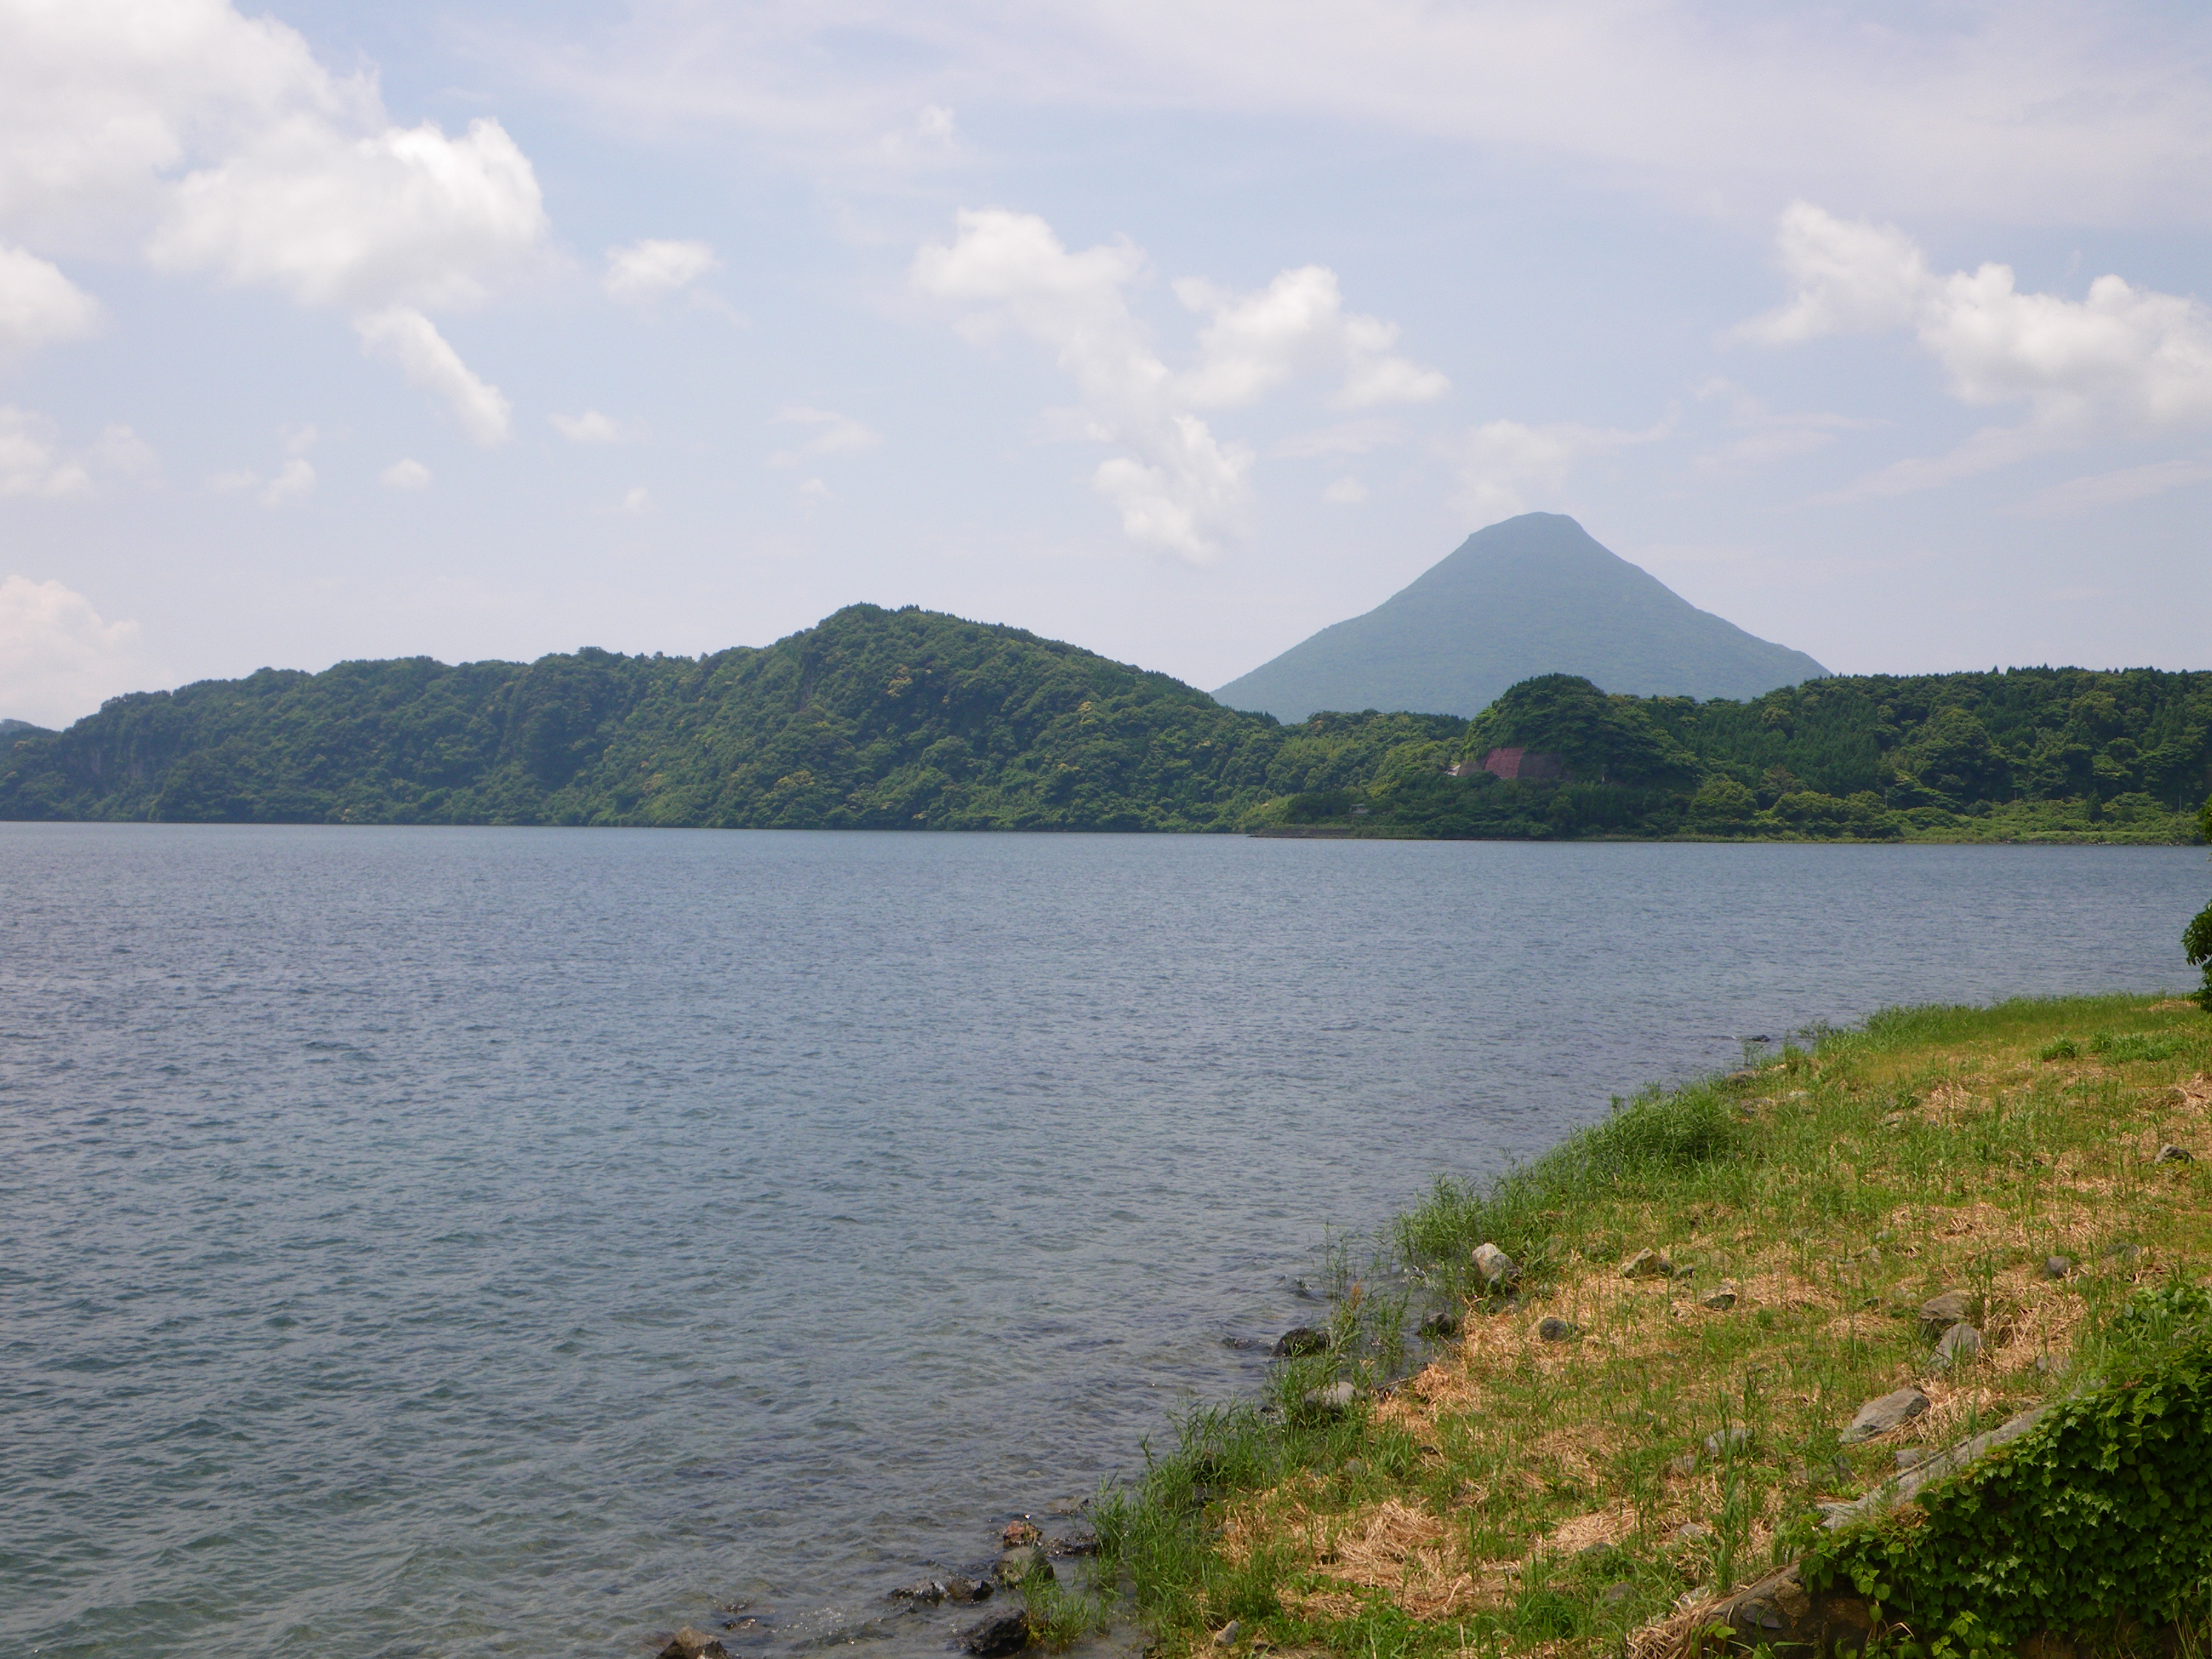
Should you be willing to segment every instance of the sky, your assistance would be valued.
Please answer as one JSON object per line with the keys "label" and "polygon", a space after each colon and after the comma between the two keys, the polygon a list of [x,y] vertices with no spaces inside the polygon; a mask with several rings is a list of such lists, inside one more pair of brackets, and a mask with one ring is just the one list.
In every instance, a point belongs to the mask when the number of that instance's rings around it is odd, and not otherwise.
{"label": "sky", "polygon": [[1848,673],[2027,665],[2212,666],[2212,13],[2189,4],[1676,4],[1668,0],[796,0],[430,4],[414,0],[0,0],[0,715],[59,725],[125,691],[362,657],[526,658],[579,647],[688,654],[771,641],[858,600],[1017,624],[1212,688],[1392,594],[1482,526],[1524,510],[1562,511],[1696,604]]}

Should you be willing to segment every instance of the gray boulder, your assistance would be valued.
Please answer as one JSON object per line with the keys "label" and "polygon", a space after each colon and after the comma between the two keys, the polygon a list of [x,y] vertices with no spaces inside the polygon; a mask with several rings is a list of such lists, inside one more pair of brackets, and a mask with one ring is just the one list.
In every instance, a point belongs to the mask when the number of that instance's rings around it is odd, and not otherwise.
{"label": "gray boulder", "polygon": [[1301,1326],[1285,1332],[1274,1344],[1272,1352],[1279,1358],[1304,1358],[1327,1353],[1331,1347],[1331,1339],[1326,1332],[1316,1328]]}
{"label": "gray boulder", "polygon": [[1346,1380],[1309,1391],[1304,1395],[1304,1403],[1309,1410],[1325,1415],[1340,1415],[1350,1410],[1360,1397],[1360,1391],[1352,1382]]}
{"label": "gray boulder", "polygon": [[1995,1428],[1919,1461],[1850,1503],[1822,1507],[1827,1512],[1823,1525],[1832,1530],[1866,1519],[1899,1504],[1909,1502],[1929,1485],[1972,1464],[1978,1458],[2025,1435],[2040,1418],[2046,1407],[2039,1406],[2019,1414]]}
{"label": "gray boulder", "polygon": [[1486,1286],[1493,1291],[1506,1288],[1516,1281],[1521,1274],[1519,1266],[1494,1243],[1485,1242],[1473,1251],[1473,1262],[1478,1275]]}
{"label": "gray boulder", "polygon": [[1971,1322],[1977,1315],[1976,1299],[1971,1292],[1962,1289],[1953,1289],[1922,1303],[1918,1311],[1918,1319],[1927,1335],[1936,1336],[1957,1324]]}
{"label": "gray boulder", "polygon": [[1672,1277],[1674,1271],[1671,1260],[1662,1253],[1647,1248],[1637,1251],[1622,1264],[1620,1273],[1624,1279],[1635,1279]]}
{"label": "gray boulder", "polygon": [[1561,1342],[1573,1340],[1582,1334],[1579,1327],[1563,1318],[1551,1315],[1540,1321],[1536,1328],[1536,1333],[1540,1340],[1548,1342]]}
{"label": "gray boulder", "polygon": [[2041,1268],[2045,1278],[2054,1280],[2065,1279],[2076,1266],[2073,1259],[2063,1255],[2054,1255],[2046,1258]]}
{"label": "gray boulder", "polygon": [[1717,1457],[1748,1449],[1753,1438],[1751,1430],[1747,1426],[1735,1424],[1707,1437],[1704,1443],[1705,1450],[1710,1455]]}
{"label": "gray boulder", "polygon": [[658,1659],[729,1659],[727,1650],[718,1638],[688,1625],[678,1630],[659,1654]]}
{"label": "gray boulder", "polygon": [[1732,1284],[1724,1283],[1699,1298],[1699,1305],[1704,1309],[1713,1311],[1724,1311],[1732,1309],[1738,1300],[1738,1292]]}
{"label": "gray boulder", "polygon": [[995,1659],[1020,1651],[1030,1644],[1032,1635],[1026,1610],[1012,1610],[984,1620],[960,1634],[960,1647],[979,1659]]}
{"label": "gray boulder", "polygon": [[1857,1444],[1890,1432],[1928,1410],[1930,1403],[1928,1396],[1916,1388],[1907,1387],[1863,1404],[1839,1437],[1842,1444]]}
{"label": "gray boulder", "polygon": [[1978,1330],[1971,1324],[1959,1323],[1949,1328],[1936,1346],[1935,1360],[1941,1369],[1950,1370],[1970,1363],[1983,1352],[1984,1340]]}

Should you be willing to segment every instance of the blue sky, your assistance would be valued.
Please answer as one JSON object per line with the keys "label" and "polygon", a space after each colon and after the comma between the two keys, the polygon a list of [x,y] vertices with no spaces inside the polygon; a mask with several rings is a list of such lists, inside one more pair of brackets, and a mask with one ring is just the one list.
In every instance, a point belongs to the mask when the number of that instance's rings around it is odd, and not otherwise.
{"label": "blue sky", "polygon": [[2050,662],[2203,667],[2212,496],[2212,313],[2200,302],[2212,210],[2212,26],[2198,9],[2033,4],[1832,7],[1288,0],[470,5],[0,0],[0,714],[60,722],[125,690],[361,656],[525,657],[580,645],[687,653],[767,641],[862,599],[1017,623],[1212,687],[1399,588],[1481,525],[1526,508],[1564,511],[1697,603],[1848,672]]}

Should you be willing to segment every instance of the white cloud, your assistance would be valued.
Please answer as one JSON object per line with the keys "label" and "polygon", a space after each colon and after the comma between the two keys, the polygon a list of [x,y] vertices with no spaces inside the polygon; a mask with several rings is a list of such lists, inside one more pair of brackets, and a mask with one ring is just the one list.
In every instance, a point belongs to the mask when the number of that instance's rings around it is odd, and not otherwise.
{"label": "white cloud", "polygon": [[1183,380],[1183,395],[1196,406],[1232,406],[1252,403],[1305,369],[1343,375],[1335,401],[1346,407],[1432,400],[1449,389],[1445,376],[1389,353],[1399,331],[1396,325],[1370,316],[1345,313],[1336,274],[1324,267],[1310,265],[1281,272],[1263,289],[1239,295],[1199,279],[1182,279],[1173,289],[1184,306],[1211,319],[1200,335],[1200,362]]}
{"label": "white cloud", "polygon": [[922,163],[942,161],[955,155],[959,149],[956,118],[953,110],[940,105],[926,105],[906,126],[884,133],[879,143],[884,158],[896,164]]}
{"label": "white cloud", "polygon": [[1406,442],[1406,431],[1395,419],[1367,417],[1290,435],[1272,444],[1269,453],[1280,458],[1302,459],[1336,455],[1360,455]]}
{"label": "white cloud", "polygon": [[818,477],[806,478],[799,487],[799,494],[811,502],[825,501],[832,498],[832,492],[824,480]]}
{"label": "white cloud", "polygon": [[1762,400],[1727,380],[1715,379],[1698,390],[1698,400],[1726,399],[1730,423],[1745,434],[1702,453],[1694,463],[1699,471],[1710,473],[1735,473],[1819,451],[1832,444],[1842,432],[1870,429],[1886,424],[1880,420],[1822,411],[1774,411]]}
{"label": "white cloud", "polygon": [[27,240],[117,252],[141,244],[157,269],[213,270],[234,282],[274,284],[302,303],[373,310],[395,303],[441,306],[479,298],[489,282],[535,252],[547,228],[532,165],[495,120],[477,119],[458,138],[429,124],[404,128],[390,121],[371,74],[336,76],[319,64],[299,32],[268,18],[247,19],[227,0],[0,0],[0,224]]}
{"label": "white cloud", "polygon": [[1920,250],[1895,228],[1844,222],[1801,202],[1782,218],[1781,259],[1798,291],[1784,307],[1741,331],[1778,344],[1841,333],[1874,333],[1908,328],[1945,372],[1952,395],[1968,404],[2027,404],[2030,418],[2018,428],[1986,428],[1947,457],[1899,463],[1844,492],[1844,496],[1899,494],[1988,471],[2113,429],[2140,432],[2212,423],[2212,311],[2193,298],[2136,289],[2116,275],[2097,277],[2081,301],[2018,290],[2012,268],[1995,263],[1942,276],[1930,271]]}
{"label": "white cloud", "polygon": [[649,493],[643,486],[635,486],[628,490],[623,498],[622,505],[623,509],[633,514],[641,514],[648,510],[652,503]]}
{"label": "white cloud", "polygon": [[1897,228],[1842,221],[1802,200],[1783,211],[1778,230],[1778,260],[1798,291],[1783,308],[1741,325],[1739,337],[1772,344],[1788,343],[1841,332],[1877,332],[1909,325],[1918,318],[1932,281],[1921,251]]}
{"label": "white cloud", "polygon": [[1322,499],[1328,504],[1344,506],[1359,505],[1368,498],[1369,491],[1364,482],[1354,477],[1343,477],[1334,481],[1323,490]]}
{"label": "white cloud", "polygon": [[2074,478],[2037,492],[2021,504],[2021,510],[2034,514],[2057,515],[2114,507],[2212,480],[2212,458],[2180,458]]}
{"label": "white cloud", "polygon": [[643,304],[687,288],[720,264],[709,246],[703,241],[647,239],[626,246],[609,247],[603,287],[609,295],[625,303]]}
{"label": "white cloud", "polygon": [[426,465],[410,458],[402,458],[383,470],[379,476],[380,483],[386,489],[400,492],[415,492],[426,489],[432,481],[433,475]]}
{"label": "white cloud", "polygon": [[473,374],[428,318],[413,307],[400,306],[354,319],[366,352],[395,360],[410,384],[445,398],[468,437],[486,448],[505,442],[510,434],[511,403],[497,389]]}
{"label": "white cloud", "polygon": [[0,362],[9,362],[42,346],[85,337],[96,331],[102,317],[98,301],[75,286],[56,266],[22,250],[0,246]]}
{"label": "white cloud", "polygon": [[531,163],[495,120],[477,119],[461,138],[450,138],[432,124],[357,136],[313,119],[295,118],[260,136],[249,150],[182,179],[148,252],[157,270],[216,270],[234,283],[276,286],[302,304],[370,311],[397,304],[447,307],[481,301],[491,279],[525,261],[536,250],[547,226]]}
{"label": "white cloud", "polygon": [[125,424],[109,424],[87,453],[95,472],[124,478],[144,480],[153,478],[159,472],[159,461],[155,453]]}
{"label": "white cloud", "polygon": [[140,651],[140,628],[136,621],[106,622],[88,599],[54,580],[35,582],[13,573],[0,581],[0,714],[59,727],[94,709],[103,699],[143,684],[146,670]]}
{"label": "white cloud", "polygon": [[[371,73],[337,76],[321,66],[297,31],[269,19],[246,19],[227,0],[0,0],[0,230],[33,245],[118,253],[137,249],[160,271],[209,271],[234,283],[274,287],[303,306],[343,308],[373,331],[398,309],[471,304],[538,254],[548,229],[532,164],[495,120],[477,119],[457,137],[428,123],[405,127],[390,120]],[[10,331],[11,296],[27,283],[44,337],[89,328],[90,303],[51,266],[32,271],[14,254],[0,259],[0,344]],[[471,394],[473,431],[489,431],[487,398]],[[455,373],[440,371],[445,387],[459,386]]]}
{"label": "white cloud", "polygon": [[617,423],[609,417],[594,410],[587,410],[574,416],[554,413],[548,417],[554,428],[570,441],[584,444],[610,444],[621,441],[623,434]]}
{"label": "white cloud", "polygon": [[910,280],[927,295],[991,307],[968,319],[963,331],[979,343],[1007,325],[1050,346],[1079,391],[1087,436],[1131,451],[1100,464],[1092,484],[1118,506],[1127,536],[1199,562],[1216,556],[1224,538],[1241,531],[1249,498],[1249,451],[1218,443],[1203,421],[1182,407],[1171,373],[1154,353],[1128,307],[1124,291],[1144,270],[1143,254],[1123,240],[1071,254],[1040,216],[994,209],[960,210],[953,243],[922,246],[910,266]]}
{"label": "white cloud", "polygon": [[963,332],[979,343],[1007,326],[1049,345],[1079,392],[1083,434],[1122,451],[1096,468],[1092,486],[1117,506],[1127,537],[1202,563],[1243,531],[1249,510],[1251,451],[1218,440],[1197,410],[1254,402],[1304,371],[1341,375],[1337,401],[1353,404],[1434,396],[1444,388],[1442,377],[1389,354],[1396,330],[1380,319],[1344,313],[1334,274],[1317,265],[1283,272],[1265,289],[1238,295],[1196,281],[1176,285],[1185,306],[1206,315],[1195,367],[1178,375],[1160,359],[1129,307],[1127,290],[1144,275],[1145,256],[1125,240],[1071,253],[1042,217],[992,208],[960,210],[951,245],[927,245],[915,254],[909,280],[927,295],[987,307],[963,321]]}
{"label": "white cloud", "polygon": [[295,454],[289,459],[262,491],[258,498],[263,507],[276,507],[290,500],[302,497],[313,492],[316,483],[316,475],[312,465],[301,456]]}
{"label": "white cloud", "polygon": [[771,466],[792,467],[805,460],[830,454],[858,453],[879,446],[882,435],[857,420],[833,411],[794,405],[779,411],[772,419],[774,422],[820,428],[816,434],[794,448],[777,452],[769,458]]}
{"label": "white cloud", "polygon": [[738,9],[677,0],[638,0],[580,40],[514,25],[505,43],[510,58],[630,127],[732,123],[822,162],[869,151],[918,104],[953,101],[1137,117],[1165,108],[1289,118],[1482,145],[1527,177],[1536,168],[1650,191],[1707,212],[1801,192],[1990,222],[2204,225],[2212,216],[2202,173],[2212,132],[2212,29],[2201,8],[2080,0],[1958,6],[1765,8],[1755,22],[1686,0],[1239,0],[1002,1],[762,0]]}
{"label": "white cloud", "polygon": [[1656,441],[1673,430],[1672,416],[1651,428],[1637,431],[1566,423],[1532,426],[1504,419],[1488,422],[1468,432],[1455,447],[1461,488],[1455,501],[1481,526],[1529,510],[1531,506],[1554,507],[1577,461],[1628,447]]}
{"label": "white cloud", "polygon": [[89,493],[93,480],[85,461],[64,452],[53,422],[48,417],[10,405],[0,405],[0,497],[64,497]]}

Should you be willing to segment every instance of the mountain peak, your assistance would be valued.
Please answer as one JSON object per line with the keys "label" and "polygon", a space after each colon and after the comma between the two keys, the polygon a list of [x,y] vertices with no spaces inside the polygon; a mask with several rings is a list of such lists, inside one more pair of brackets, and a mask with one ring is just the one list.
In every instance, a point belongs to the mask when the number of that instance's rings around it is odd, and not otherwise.
{"label": "mountain peak", "polygon": [[1374,611],[1325,629],[1214,694],[1226,704],[1296,721],[1319,709],[1403,709],[1472,717],[1517,682],[1554,672],[1582,676],[1611,693],[1745,699],[1829,672],[1805,653],[1760,639],[1688,603],[1647,572],[1610,551],[1568,515],[1532,512],[1486,526]]}

